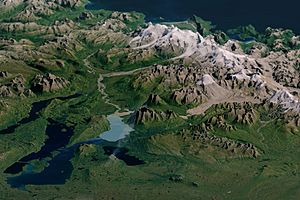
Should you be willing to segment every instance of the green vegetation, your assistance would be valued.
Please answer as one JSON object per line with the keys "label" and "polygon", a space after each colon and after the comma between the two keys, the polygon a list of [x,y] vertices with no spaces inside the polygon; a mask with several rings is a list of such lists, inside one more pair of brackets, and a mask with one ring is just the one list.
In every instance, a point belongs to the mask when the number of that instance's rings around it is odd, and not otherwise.
{"label": "green vegetation", "polygon": [[210,21],[207,21],[203,19],[200,17],[194,15],[189,21],[190,21],[190,22],[195,24],[197,28],[197,30],[201,35],[206,36],[212,33],[212,29],[216,28],[215,27]]}
{"label": "green vegetation", "polygon": [[[47,186],[30,186],[26,187],[32,194],[17,190],[11,194],[11,189],[7,188],[1,194],[9,200],[21,196],[28,199],[34,195],[39,199],[44,199],[52,196],[56,198],[67,199],[72,197],[100,199],[104,196],[108,198],[125,199],[135,196],[146,199],[159,198],[169,199],[189,197],[193,199],[203,198],[240,199],[248,198],[253,199],[294,199],[298,194],[297,188],[299,184],[298,178],[300,161],[297,156],[300,139],[298,135],[293,135],[286,132],[280,123],[254,124],[250,126],[238,125],[237,131],[225,132],[217,129],[214,134],[240,140],[251,142],[263,150],[264,154],[257,159],[241,158],[234,159],[213,154],[209,148],[201,148],[198,154],[191,153],[191,148],[198,148],[189,146],[182,138],[173,134],[184,128],[188,128],[190,123],[199,124],[204,118],[193,118],[190,122],[182,123],[175,122],[168,124],[154,124],[146,129],[142,126],[136,126],[136,132],[131,134],[123,145],[130,149],[129,153],[145,161],[146,164],[133,167],[126,166],[124,162],[105,156],[101,145],[90,145],[80,147],[72,161],[75,167],[71,178],[65,185]],[[175,182],[169,179],[174,176],[179,176],[183,179]],[[282,183],[286,183],[285,187],[281,187]]]}
{"label": "green vegetation", "polygon": [[22,157],[32,152],[36,152],[42,147],[43,143],[46,138],[45,131],[47,125],[47,121],[41,118],[17,128],[14,134],[2,135],[1,136],[0,153],[1,151],[1,162],[0,169],[2,172],[9,166]]}
{"label": "green vegetation", "polygon": [[295,44],[292,43],[292,39],[295,35],[292,30],[288,30],[278,29],[267,28],[263,33],[258,32],[252,25],[247,25],[249,26],[241,26],[234,29],[227,30],[227,34],[231,37],[241,40],[252,38],[256,41],[267,45],[270,49],[270,50],[277,51],[286,51],[294,49],[299,49],[299,45]]}
{"label": "green vegetation", "polygon": [[281,46],[278,50],[284,50],[286,51],[292,49],[297,49],[300,47],[295,46],[291,43],[293,35],[294,36],[296,35],[290,30],[283,30],[279,32],[276,34],[272,34],[272,29],[267,29],[266,32],[266,34],[262,41],[272,48],[272,49],[276,48],[275,49],[279,47],[276,47],[276,40],[280,40],[282,44],[282,48]]}
{"label": "green vegetation", "polygon": [[132,56],[133,52],[131,51],[122,44],[118,45],[111,44],[107,44],[104,46],[97,46],[98,50],[93,52],[97,52],[88,60],[99,69],[101,69],[101,73],[106,73],[116,71],[128,71],[133,70],[138,68],[142,68],[150,66],[154,64],[166,64],[169,62],[168,59],[173,57],[173,55],[163,53],[156,55],[148,55],[139,59],[140,55],[136,54],[137,60]]}
{"label": "green vegetation", "polygon": [[228,34],[232,36],[238,37],[238,39],[244,40],[250,38],[256,38],[256,40],[259,36],[260,38],[260,33],[258,32],[257,31],[254,26],[250,25],[246,26],[240,26],[234,29],[231,29],[227,31],[227,35]]}
{"label": "green vegetation", "polygon": [[243,51],[243,52],[248,53],[250,49],[254,46],[255,43],[253,42],[241,42],[239,43]]}
{"label": "green vegetation", "polygon": [[109,95],[111,102],[117,103],[120,107],[124,109],[127,108],[131,110],[135,110],[147,100],[147,94],[145,94],[142,90],[140,94],[136,92],[131,84],[132,80],[131,77],[125,76],[127,77],[116,77],[105,79],[105,84],[107,88],[106,91]]}
{"label": "green vegetation", "polygon": [[26,116],[30,110],[30,103],[25,101],[20,101],[19,99],[17,100],[11,100],[9,107],[5,108],[6,107],[1,107],[0,110],[1,115],[0,116],[0,121],[2,122],[0,125],[0,129],[2,129],[6,128],[11,125],[15,124],[20,120]]}
{"label": "green vegetation", "polygon": [[96,116],[98,115],[92,116],[92,117],[87,125],[84,126],[88,128],[82,128],[81,126],[77,126],[77,129],[75,129],[76,133],[80,133],[77,138],[76,137],[76,135],[74,135],[74,137],[75,139],[70,139],[72,140],[72,144],[76,144],[77,143],[86,141],[90,139],[98,137],[100,134],[110,129],[109,124],[109,123],[105,117],[103,116]]}
{"label": "green vegetation", "polygon": [[25,5],[22,4],[12,9],[2,10],[0,10],[1,12],[0,17],[0,21],[3,22],[8,22],[11,20],[9,19],[16,15],[20,12],[25,8]]}
{"label": "green vegetation", "polygon": [[205,20],[198,16],[195,15],[185,21],[171,22],[162,22],[162,24],[171,25],[173,25],[181,29],[191,30],[195,32],[199,32],[204,37],[209,35],[212,34],[216,26],[212,24],[212,22]]}
{"label": "green vegetation", "polygon": [[[94,16],[87,19],[80,19],[80,15],[86,11],[83,5],[75,8],[67,7],[56,11],[51,15],[40,15],[36,23],[46,27],[54,25],[56,21],[63,21],[67,18],[73,21],[76,25],[73,30],[66,34],[62,32],[48,33],[44,31],[30,32],[19,31],[13,32],[2,31],[0,35],[4,39],[12,38],[16,40],[27,39],[34,43],[23,49],[16,44],[10,46],[2,45],[0,49],[9,52],[12,59],[0,64],[1,71],[7,71],[11,76],[0,79],[0,84],[8,84],[12,77],[22,74],[26,80],[24,84],[25,89],[31,88],[34,77],[38,74],[52,73],[69,81],[68,86],[54,91],[37,93],[30,96],[1,97],[0,106],[0,130],[8,127],[28,116],[32,103],[48,99],[54,99],[39,114],[38,119],[19,126],[14,133],[0,135],[0,199],[166,199],[298,199],[300,193],[299,189],[300,163],[299,154],[300,137],[299,130],[290,131],[278,114],[276,109],[269,111],[260,106],[253,107],[256,119],[250,123],[242,123],[230,115],[229,109],[219,109],[212,107],[203,115],[188,117],[185,111],[197,105],[180,105],[171,98],[173,90],[181,88],[186,85],[176,83],[166,86],[163,76],[150,79],[145,69],[138,73],[110,77],[111,72],[123,72],[148,67],[154,64],[167,64],[169,58],[174,56],[162,53],[139,56],[141,52],[136,53],[127,47],[127,34],[144,25],[144,15],[133,11],[124,17],[110,11],[102,10],[88,11]],[[154,117],[145,123],[136,124],[132,133],[123,140],[116,143],[104,142],[98,145],[92,144],[80,145],[72,159],[73,169],[70,179],[63,185],[27,185],[25,190],[11,188],[5,180],[9,175],[1,172],[21,158],[29,154],[40,150],[47,138],[45,133],[49,118],[74,128],[74,132],[67,147],[92,139],[109,130],[110,126],[106,116],[115,112],[117,105],[124,111],[135,111],[145,104],[156,112],[173,111],[175,116],[169,119],[158,120]],[[214,31],[215,25],[196,16],[187,21],[172,23],[180,28],[198,31],[205,36],[213,34],[218,43],[223,44],[233,35],[237,35],[240,39],[254,38],[257,42],[264,42],[270,49],[277,50],[275,46],[276,40],[280,39],[284,50],[300,48],[290,43],[294,33],[288,30],[276,35],[269,29],[263,34],[257,32],[253,26],[239,27],[226,33]],[[207,123],[209,129],[208,133],[216,138],[225,138],[241,144],[253,144],[261,154],[256,158],[228,151],[222,146],[203,142],[193,134],[200,132]],[[124,147],[128,150],[128,154],[144,161],[143,165],[131,166],[111,155],[105,155],[104,146]],[[117,23],[113,24],[109,32],[101,31],[89,39],[90,33],[84,33],[98,22],[117,18]],[[0,13],[1,22],[13,22],[14,17],[25,8],[23,4],[17,8]],[[43,160],[34,160],[30,162],[34,172],[41,172],[48,164],[50,157]],[[106,87],[104,92],[98,91],[98,84],[99,73],[106,74],[103,83]],[[211,122],[221,116],[224,124],[234,128],[228,129]],[[151,94],[159,95],[160,102],[146,102]],[[242,48],[246,53],[254,44],[242,42]],[[76,93],[81,95],[75,98],[60,100],[55,97],[66,97]],[[128,123],[133,115],[123,117]],[[45,47],[41,51],[41,45],[50,45]],[[149,81],[145,81],[142,76],[147,77]],[[118,31],[113,31],[115,24]]]}
{"label": "green vegetation", "polygon": [[194,24],[187,20],[187,21],[171,22],[162,22],[161,24],[169,25],[173,25],[179,28],[179,29],[186,30],[190,30],[195,32],[197,31],[197,27]]}
{"label": "green vegetation", "polygon": [[109,96],[110,100],[118,105],[123,109],[136,110],[145,103],[151,94],[158,95],[167,103],[158,105],[148,105],[153,108],[164,111],[168,110],[172,110],[181,115],[185,115],[187,110],[191,107],[197,105],[179,105],[175,101],[171,99],[173,89],[181,88],[179,85],[165,87],[163,83],[163,77],[159,78],[159,77],[154,80],[145,83],[143,79],[139,79],[143,75],[139,73],[131,76],[125,76],[113,77],[105,79],[104,82],[106,86],[106,90]]}

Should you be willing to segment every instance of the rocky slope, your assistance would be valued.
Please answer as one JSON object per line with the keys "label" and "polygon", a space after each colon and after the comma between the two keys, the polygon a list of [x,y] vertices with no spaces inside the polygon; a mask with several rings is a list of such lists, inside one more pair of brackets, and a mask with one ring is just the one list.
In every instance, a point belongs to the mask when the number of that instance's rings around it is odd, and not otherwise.
{"label": "rocky slope", "polygon": [[[230,40],[225,44],[221,45],[214,41],[214,38],[210,36],[203,38],[200,34],[170,26],[149,24],[147,28],[143,29],[130,43],[133,49],[143,49],[146,51],[160,53],[164,52],[170,55],[174,55],[171,60],[183,63],[184,66],[179,65],[163,66],[155,66],[147,71],[147,74],[142,74],[136,81],[145,83],[153,81],[156,77],[164,77],[159,84],[166,85],[181,85],[179,89],[174,90],[172,97],[175,101],[181,104],[189,104],[191,103],[202,104],[208,101],[217,103],[223,100],[230,99],[235,99],[239,102],[241,97],[246,101],[250,101],[259,100],[260,102],[267,101],[279,104],[283,106],[284,110],[292,110],[299,114],[299,72],[298,67],[300,60],[300,54],[299,50],[281,51],[277,52],[271,51],[264,57],[253,52],[260,51],[261,46],[253,46],[250,54],[244,53],[239,42]],[[275,31],[271,34],[278,34]],[[297,39],[294,37],[292,42]]]}
{"label": "rocky slope", "polygon": [[153,122],[161,122],[171,120],[177,118],[178,116],[176,113],[170,110],[164,111],[155,110],[145,106],[143,107],[142,107],[133,114],[129,120],[129,121],[134,123],[135,124],[145,124]]}
{"label": "rocky slope", "polygon": [[[145,23],[143,14],[134,12],[128,13],[99,10],[86,10],[81,0],[0,0],[0,118],[1,122],[0,149],[0,195],[5,199],[90,199],[104,197],[108,199],[130,199],[133,195],[142,199],[249,199],[297,199],[300,193],[294,189],[299,188],[300,162],[299,158],[300,130],[300,37],[288,30],[268,28],[265,32],[259,33],[252,26],[234,32],[252,41],[232,40],[230,32],[214,31],[211,24],[194,16],[191,21],[157,24]],[[49,180],[47,170],[54,171],[66,152],[69,162],[64,162],[69,170],[58,169],[57,173],[62,175],[57,181],[68,179],[65,185],[25,185],[26,190],[19,190],[8,186],[22,174],[11,175],[4,173],[14,163],[24,165],[17,160],[27,155],[39,156],[52,141],[46,136],[55,129],[66,134],[57,136],[71,141],[65,148],[54,150],[47,158],[32,160],[28,165],[34,174],[25,173],[28,167],[23,168],[26,181],[32,181],[31,176],[44,176],[43,182]],[[133,126],[134,132],[117,142],[98,142],[98,136],[111,127],[120,125],[113,120],[109,123],[103,115],[113,114],[121,117]],[[88,141],[87,144],[78,145],[83,141]]]}
{"label": "rocky slope", "polygon": [[[118,79],[116,87],[120,87],[123,91],[114,95],[118,96],[117,100],[122,99],[121,94],[128,91],[124,96],[131,96],[120,104],[132,104],[135,109],[129,119],[134,125],[150,127],[155,124],[188,126],[190,133],[180,135],[181,139],[189,138],[192,146],[196,144],[202,146],[208,145],[223,152],[244,157],[257,157],[262,153],[256,145],[249,142],[242,142],[223,136],[214,135],[218,130],[225,134],[240,131],[239,127],[254,126],[264,120],[283,123],[288,130],[293,133],[299,132],[300,120],[300,58],[299,37],[281,29],[267,29],[262,40],[255,36],[253,41],[246,42],[230,39],[224,32],[199,31],[205,34],[185,29],[181,29],[173,25],[145,24],[143,16],[136,13],[126,13],[106,11],[85,11],[80,0],[29,0],[25,1],[1,0],[0,7],[9,16],[0,22],[1,37],[0,42],[0,78],[1,116],[10,106],[9,101],[20,97],[33,100],[37,97],[59,93],[87,90],[92,90],[91,84],[96,84],[95,73],[107,73],[106,78],[126,76]],[[190,122],[197,123],[200,118],[201,123],[196,126],[189,127]],[[100,79],[101,87],[106,88],[104,84]],[[119,109],[119,105],[110,103]],[[197,24],[202,31],[201,24]],[[191,152],[196,150],[191,148]]]}

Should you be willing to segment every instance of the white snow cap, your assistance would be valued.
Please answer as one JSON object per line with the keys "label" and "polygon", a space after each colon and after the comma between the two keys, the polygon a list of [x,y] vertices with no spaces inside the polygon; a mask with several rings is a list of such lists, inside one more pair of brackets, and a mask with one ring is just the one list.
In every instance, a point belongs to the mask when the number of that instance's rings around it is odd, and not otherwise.
{"label": "white snow cap", "polygon": [[130,43],[135,49],[143,49],[153,47],[161,47],[176,46],[183,49],[184,53],[172,59],[177,59],[191,56],[193,54],[197,51],[198,45],[200,43],[204,40],[202,36],[197,32],[196,33],[190,30],[182,30],[172,25],[170,27],[165,25],[157,24],[154,25],[150,23],[148,27],[142,31],[139,35],[131,40]]}
{"label": "white snow cap", "polygon": [[221,67],[231,68],[234,72],[238,72],[243,69],[244,69],[245,63],[258,67],[254,59],[244,54],[239,54],[228,51],[224,46],[220,45],[214,40],[213,36],[209,36],[204,39],[198,32],[194,32],[190,30],[182,30],[176,27],[150,23],[147,28],[141,31],[139,35],[134,38],[130,41],[130,45],[133,49],[162,48],[168,48],[172,49],[174,47],[179,48],[181,53],[172,58],[172,60],[187,58],[193,56],[196,61],[201,62],[209,62],[213,65],[217,65]]}
{"label": "white snow cap", "polygon": [[243,69],[241,70],[240,71],[236,73],[231,76],[233,79],[242,80],[250,80],[250,75],[249,77],[246,73],[246,70]]}
{"label": "white snow cap", "polygon": [[272,97],[270,98],[270,102],[282,105],[282,107],[288,111],[289,110],[293,110],[297,112],[300,112],[300,104],[299,100],[295,98],[292,94],[290,94],[287,90],[283,89],[283,90],[276,91]]}
{"label": "white snow cap", "polygon": [[203,76],[197,83],[197,85],[208,85],[216,83],[215,82],[213,78],[208,74],[207,74],[203,75]]}

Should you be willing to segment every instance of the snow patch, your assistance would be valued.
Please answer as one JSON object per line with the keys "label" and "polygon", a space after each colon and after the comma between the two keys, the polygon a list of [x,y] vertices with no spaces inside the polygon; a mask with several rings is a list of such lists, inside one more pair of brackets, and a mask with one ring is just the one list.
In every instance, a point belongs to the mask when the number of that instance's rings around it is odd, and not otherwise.
{"label": "snow patch", "polygon": [[254,59],[244,54],[237,54],[227,50],[226,47],[217,44],[212,36],[204,38],[197,32],[193,32],[189,30],[182,30],[178,28],[173,26],[169,26],[158,24],[153,25],[152,23],[149,23],[148,27],[142,31],[139,35],[131,40],[130,43],[133,49],[137,49],[154,48],[156,49],[161,48],[169,49],[170,51],[174,51],[174,49],[179,48],[183,53],[175,56],[172,60],[191,57],[197,61],[202,62],[208,62],[212,64],[231,69],[235,72],[238,72],[243,69],[245,65],[252,65],[258,67]]}
{"label": "snow patch", "polygon": [[209,74],[207,74],[203,75],[203,77],[197,82],[197,86],[198,85],[202,86],[201,85],[207,86],[205,85],[210,85],[216,83],[213,79]]}
{"label": "snow patch", "polygon": [[198,33],[193,32],[189,30],[182,30],[176,27],[172,26],[169,27],[165,25],[157,24],[153,25],[151,22],[148,27],[141,32],[138,36],[134,38],[130,41],[130,45],[133,46],[133,49],[142,49],[154,47],[177,47],[183,50],[185,52],[180,55],[171,59],[178,59],[188,57],[192,55],[196,52],[198,48],[198,44],[199,44],[203,41],[203,37]]}
{"label": "snow patch", "polygon": [[283,90],[276,91],[272,97],[270,98],[270,102],[274,103],[279,104],[285,109],[287,110],[285,111],[292,110],[298,112],[300,112],[300,104],[299,100],[287,91],[288,90],[283,89]]}
{"label": "snow patch", "polygon": [[250,80],[250,76],[247,75],[245,70],[243,69],[238,72],[232,75],[231,77],[234,81],[236,79],[239,80]]}

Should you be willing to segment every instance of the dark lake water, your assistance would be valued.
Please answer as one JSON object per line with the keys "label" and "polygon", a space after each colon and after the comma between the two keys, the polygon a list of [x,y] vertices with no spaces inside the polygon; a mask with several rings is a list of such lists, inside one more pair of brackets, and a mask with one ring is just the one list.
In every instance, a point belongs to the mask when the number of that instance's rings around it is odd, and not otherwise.
{"label": "dark lake water", "polygon": [[[69,127],[64,124],[55,121],[51,119],[48,119],[48,125],[46,131],[48,137],[40,151],[32,153],[22,158],[18,161],[13,164],[3,172],[11,175],[22,173],[18,176],[8,178],[7,181],[12,187],[22,188],[27,184],[36,184],[40,185],[47,184],[63,184],[66,179],[70,177],[73,167],[70,160],[73,156],[74,152],[74,148],[59,149],[66,146],[69,142],[70,138],[73,134],[74,127]],[[39,112],[46,107],[53,99],[66,100],[76,98],[82,95],[76,92],[76,94],[64,97],[58,97],[33,103],[31,110],[28,116],[18,122],[18,123],[0,131],[0,134],[8,134],[12,133],[15,129],[24,124],[28,123],[37,119],[40,117]],[[30,161],[37,160],[41,160],[51,156],[54,151],[58,151],[58,154],[52,159],[48,161],[48,165],[42,172],[38,173],[33,173],[31,168]],[[23,169],[27,166],[26,170]]]}
{"label": "dark lake water", "polygon": [[[9,176],[7,179],[7,183],[14,188],[25,189],[25,185],[49,185],[64,184],[70,177],[73,171],[73,167],[71,160],[79,146],[83,144],[92,144],[101,145],[103,141],[117,142],[122,139],[132,131],[133,131],[127,124],[123,122],[121,118],[115,115],[110,115],[108,119],[110,123],[110,130],[102,134],[104,136],[75,144],[69,147],[66,147],[74,131],[74,127],[69,127],[64,124],[55,121],[51,119],[48,119],[48,125],[46,131],[48,137],[40,151],[31,153],[31,154],[25,156],[13,164],[4,171],[4,173],[17,176]],[[145,163],[143,160],[141,160],[134,156],[128,155],[128,149],[110,146],[104,146],[105,155],[110,156],[113,154],[117,159],[124,161],[127,165],[132,166],[141,165]],[[43,161],[41,160],[48,159],[47,166],[38,173],[33,170],[34,166],[30,162],[34,160]],[[32,110],[40,111],[44,107],[46,107],[49,102],[45,103],[45,101],[41,101],[36,103],[32,106]],[[37,117],[38,113],[30,112],[35,114],[32,114],[27,117],[25,121],[29,121]],[[77,95],[58,98],[64,100],[77,97]],[[53,156],[54,152],[58,153]],[[24,120],[20,121],[24,123]]]}
{"label": "dark lake water", "polygon": [[49,161],[48,160],[48,165],[45,169],[38,173],[32,172],[29,166],[26,171],[23,171],[20,175],[16,176],[8,177],[6,182],[12,186],[10,187],[23,189],[26,185],[53,185],[64,184],[67,179],[70,178],[71,174],[73,170],[73,166],[70,160],[74,155],[75,149],[76,148],[68,148],[60,150],[59,149],[59,153],[53,158]]}
{"label": "dark lake water", "polygon": [[104,146],[103,148],[105,152],[105,155],[109,155],[109,156],[113,154],[115,157],[119,159],[124,161],[128,166],[133,166],[145,164],[145,162],[134,156],[128,155],[128,149],[124,148],[121,148],[109,146]]}
{"label": "dark lake water", "polygon": [[24,124],[26,124],[35,120],[39,118],[40,117],[39,112],[45,108],[46,108],[53,99],[64,100],[75,98],[76,98],[82,95],[78,93],[72,95],[64,97],[58,97],[45,100],[33,103],[32,106],[32,107],[27,117],[24,118],[15,124],[8,127],[4,129],[0,130],[0,134],[9,134],[13,133],[16,129],[17,128]]}
{"label": "dark lake water", "polygon": [[148,20],[154,20],[162,17],[169,21],[186,19],[195,14],[205,19],[213,22],[220,29],[226,30],[241,25],[253,24],[258,30],[263,30],[268,26],[276,28],[289,28],[294,30],[295,32],[300,33],[300,26],[299,22],[300,18],[300,11],[299,13],[300,4],[300,0],[253,0],[249,1],[235,0],[150,0],[91,0],[91,4],[86,7],[89,9],[104,9],[122,11],[137,11],[145,13]]}
{"label": "dark lake water", "polygon": [[48,137],[48,138],[45,142],[44,146],[42,147],[40,151],[32,153],[22,158],[17,162],[12,165],[4,171],[4,173],[15,174],[17,174],[23,171],[24,166],[26,166],[30,161],[37,160],[35,159],[41,160],[48,157],[51,157],[51,153],[58,149],[66,146],[69,142],[70,138],[73,134],[73,127],[69,127],[63,124],[53,121],[55,120],[48,119],[49,125],[47,126],[46,133]]}

